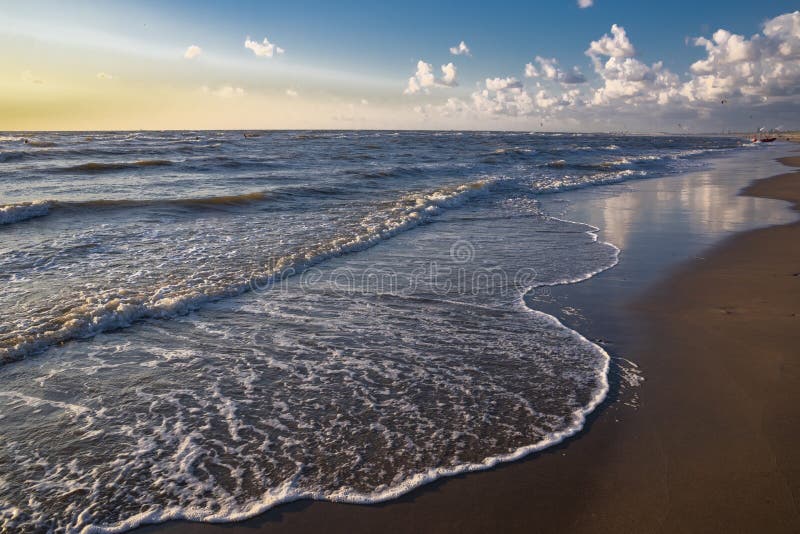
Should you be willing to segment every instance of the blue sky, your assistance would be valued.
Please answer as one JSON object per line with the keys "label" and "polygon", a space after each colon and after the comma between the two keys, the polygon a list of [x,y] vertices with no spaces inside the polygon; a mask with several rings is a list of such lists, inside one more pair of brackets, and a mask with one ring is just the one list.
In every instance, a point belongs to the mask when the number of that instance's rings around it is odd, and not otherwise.
{"label": "blue sky", "polygon": [[[119,82],[165,92],[165,86],[189,88],[206,87],[208,95],[228,86],[251,98],[294,92],[293,106],[307,106],[303,117],[325,108],[326,117],[318,126],[331,127],[331,102],[369,102],[387,108],[365,117],[363,126],[414,126],[403,118],[412,110],[424,121],[447,127],[447,120],[431,111],[452,98],[468,103],[489,78],[514,78],[525,82],[523,91],[533,94],[544,89],[551,99],[570,88],[541,78],[525,80],[525,65],[538,56],[555,59],[563,72],[577,65],[587,80],[583,102],[593,98],[590,90],[603,83],[611,71],[600,67],[585,53],[590,43],[609,33],[613,24],[623,27],[635,51],[627,55],[649,68],[659,60],[664,64],[645,76],[653,79],[660,68],[688,81],[692,64],[709,56],[707,50],[692,41],[722,28],[747,39],[761,31],[765,23],[798,8],[796,1],[745,2],[697,1],[655,2],[596,0],[591,7],[580,8],[575,0],[540,2],[353,2],[285,2],[243,1],[232,3],[204,1],[66,2],[28,1],[0,1],[0,45],[14,50],[15,59],[0,60],[0,67],[17,81],[20,69],[45,84],[62,80],[64,66],[71,65],[74,72],[100,70]],[[414,74],[420,60],[430,65],[436,77],[442,65],[452,62],[458,74],[452,84],[437,83],[403,96],[408,78]],[[500,110],[499,123],[535,124],[563,104],[531,105],[520,111]],[[259,42],[266,37],[287,52],[259,62],[242,44],[247,36]],[[200,46],[203,55],[188,64],[179,63],[188,45]],[[455,57],[448,50],[464,40],[472,55]],[[479,112],[475,117],[452,120],[453,128],[480,122]],[[744,104],[753,105],[755,91],[745,91]],[[795,66],[794,52],[778,59]],[[791,28],[779,38],[796,39]],[[720,118],[707,126],[722,127],[726,121]],[[786,95],[782,95],[781,114],[787,111]],[[292,126],[284,119],[280,126]]]}

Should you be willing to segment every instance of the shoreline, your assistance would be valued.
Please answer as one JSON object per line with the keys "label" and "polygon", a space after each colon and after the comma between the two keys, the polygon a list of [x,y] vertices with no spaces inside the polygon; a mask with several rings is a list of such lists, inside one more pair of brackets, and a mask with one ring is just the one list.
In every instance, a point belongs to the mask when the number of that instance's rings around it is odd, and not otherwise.
{"label": "shoreline", "polygon": [[[634,324],[626,329],[631,338],[613,349],[617,357],[635,355],[647,378],[636,415],[618,419],[608,400],[592,414],[579,435],[522,460],[487,471],[438,480],[388,503],[364,506],[305,500],[281,505],[242,523],[206,524],[175,522],[143,527],[136,532],[296,532],[443,531],[620,531],[796,531],[800,526],[797,498],[800,493],[800,455],[793,452],[800,420],[791,410],[800,394],[800,374],[789,356],[798,343],[796,306],[800,299],[800,258],[790,255],[800,236],[800,221],[736,234],[704,252],[704,258],[685,262],[629,305]],[[800,201],[800,172],[791,172],[755,182],[741,193],[766,198]],[[753,347],[767,355],[758,367],[747,354],[732,358],[732,353]],[[766,406],[779,415],[765,432],[758,424]],[[795,374],[787,378],[780,371],[781,365],[793,367]],[[785,164],[800,166],[800,158],[783,158]],[[791,276],[779,276],[788,264],[795,266]],[[786,400],[781,411],[775,412],[778,395]]]}

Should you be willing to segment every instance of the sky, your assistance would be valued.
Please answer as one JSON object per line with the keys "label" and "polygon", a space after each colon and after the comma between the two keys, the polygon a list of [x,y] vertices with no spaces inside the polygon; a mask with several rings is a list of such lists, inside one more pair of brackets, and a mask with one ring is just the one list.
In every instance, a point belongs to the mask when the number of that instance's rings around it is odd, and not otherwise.
{"label": "sky", "polygon": [[753,131],[758,128],[800,129],[800,12],[796,1],[690,1],[576,0],[472,2],[273,1],[90,1],[0,0],[0,130],[228,129],[440,129],[669,132]]}

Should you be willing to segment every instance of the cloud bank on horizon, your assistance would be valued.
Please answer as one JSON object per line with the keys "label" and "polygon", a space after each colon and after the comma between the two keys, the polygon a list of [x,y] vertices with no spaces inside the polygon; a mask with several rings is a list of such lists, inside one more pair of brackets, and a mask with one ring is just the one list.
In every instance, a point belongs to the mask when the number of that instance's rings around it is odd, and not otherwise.
{"label": "cloud bank on horizon", "polygon": [[[524,76],[532,82],[526,85],[513,76],[502,78],[486,78],[481,86],[471,94],[469,99],[450,97],[445,103],[417,106],[417,111],[426,116],[521,117],[537,117],[548,120],[569,119],[573,123],[591,116],[598,118],[609,112],[634,115],[661,115],[709,117],[713,108],[722,105],[790,105],[796,109],[800,95],[800,10],[766,20],[760,33],[747,37],[719,28],[710,38],[696,37],[691,44],[705,49],[705,57],[693,63],[687,76],[682,77],[668,70],[660,60],[649,65],[636,58],[637,52],[624,27],[614,24],[609,32],[590,42],[585,52],[593,68],[595,80],[590,83],[577,66],[562,71],[556,58],[537,57],[524,66]],[[418,93],[407,89],[406,94]]]}

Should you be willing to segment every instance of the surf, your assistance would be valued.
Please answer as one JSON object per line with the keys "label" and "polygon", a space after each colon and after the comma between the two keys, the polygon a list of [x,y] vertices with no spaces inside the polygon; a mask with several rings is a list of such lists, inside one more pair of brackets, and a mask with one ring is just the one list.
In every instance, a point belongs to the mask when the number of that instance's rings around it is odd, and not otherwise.
{"label": "surf", "polygon": [[362,219],[359,233],[341,236],[328,242],[306,247],[280,257],[264,270],[250,274],[240,273],[240,277],[221,284],[207,286],[202,280],[164,280],[161,288],[154,288],[149,291],[130,291],[123,288],[110,289],[103,293],[87,297],[79,304],[65,306],[65,310],[58,315],[29,320],[24,329],[12,329],[0,335],[0,362],[6,363],[20,360],[56,344],[79,338],[87,338],[112,329],[124,328],[138,321],[149,318],[164,319],[188,313],[211,301],[238,295],[253,289],[262,289],[287,276],[297,274],[330,258],[367,249],[400,233],[427,222],[444,210],[457,207],[477,195],[486,194],[492,181],[480,181],[414,195],[408,195],[384,206],[384,210],[369,215]]}

